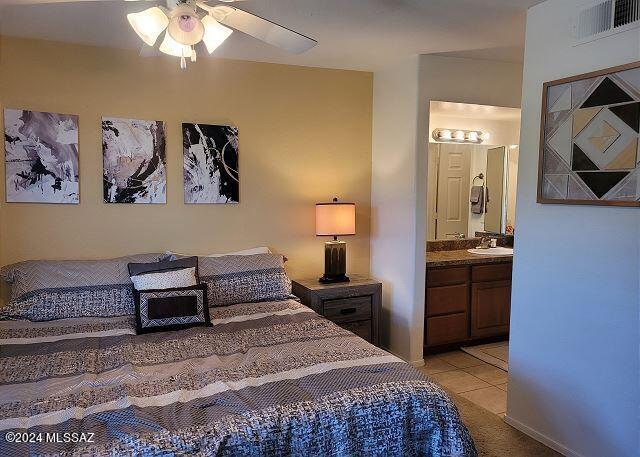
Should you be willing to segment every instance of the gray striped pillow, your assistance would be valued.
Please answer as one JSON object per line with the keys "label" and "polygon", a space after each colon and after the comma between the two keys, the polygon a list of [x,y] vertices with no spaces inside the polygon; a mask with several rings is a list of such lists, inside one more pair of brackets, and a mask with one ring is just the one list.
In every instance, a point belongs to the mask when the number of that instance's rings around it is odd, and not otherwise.
{"label": "gray striped pillow", "polygon": [[217,257],[198,257],[198,263],[200,282],[208,284],[207,294],[210,307],[232,305],[232,304],[287,299],[291,293],[291,282],[284,268],[284,256],[275,254],[257,254],[255,255],[236,255]]}
{"label": "gray striped pillow", "polygon": [[66,318],[81,317],[109,317],[134,314],[134,305],[131,281],[129,277],[128,264],[134,262],[155,262],[166,256],[159,253],[135,255],[105,260],[78,261],[74,260],[59,261],[41,260],[21,262],[3,267],[0,271],[0,276],[12,286],[11,300],[1,313],[2,317],[43,321]]}

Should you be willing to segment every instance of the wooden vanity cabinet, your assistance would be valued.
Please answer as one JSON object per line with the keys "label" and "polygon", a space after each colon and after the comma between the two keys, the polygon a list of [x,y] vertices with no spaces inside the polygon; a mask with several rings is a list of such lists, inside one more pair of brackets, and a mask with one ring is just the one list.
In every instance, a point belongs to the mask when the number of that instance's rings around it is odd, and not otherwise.
{"label": "wooden vanity cabinet", "polygon": [[469,320],[470,278],[468,266],[447,268],[427,269],[427,278],[425,324],[425,346],[437,346],[465,340],[468,334]]}
{"label": "wooden vanity cabinet", "polygon": [[512,263],[500,263],[498,264],[469,265],[427,268],[426,308],[425,313],[425,352],[432,352],[433,348],[449,348],[456,345],[460,346],[484,339],[496,339],[508,335],[509,327],[511,292]]}
{"label": "wooden vanity cabinet", "polygon": [[472,276],[471,299],[470,339],[505,335],[509,333],[510,306],[511,300],[511,282],[512,264],[503,264],[472,266],[471,271]]}

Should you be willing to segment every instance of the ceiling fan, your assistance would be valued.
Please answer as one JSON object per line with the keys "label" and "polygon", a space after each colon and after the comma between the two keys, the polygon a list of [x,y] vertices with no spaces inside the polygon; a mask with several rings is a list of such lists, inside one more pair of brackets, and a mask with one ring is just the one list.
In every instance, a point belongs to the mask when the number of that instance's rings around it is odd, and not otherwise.
{"label": "ceiling fan", "polygon": [[[280,25],[232,6],[230,4],[240,0],[154,0],[163,2],[140,12],[128,14],[127,18],[131,26],[146,45],[154,47],[160,35],[164,32],[164,36],[159,46],[158,50],[166,54],[180,58],[181,69],[186,69],[187,59],[195,63],[197,56],[195,45],[202,42],[208,53],[213,53],[232,33],[234,29],[289,52],[298,54],[307,51],[316,45],[317,41]],[[0,5],[32,3],[71,3],[75,0],[32,0],[28,2],[7,0],[0,0]],[[129,2],[138,1],[155,2],[153,0],[124,0]],[[88,0],[92,1],[110,1],[108,0]]]}

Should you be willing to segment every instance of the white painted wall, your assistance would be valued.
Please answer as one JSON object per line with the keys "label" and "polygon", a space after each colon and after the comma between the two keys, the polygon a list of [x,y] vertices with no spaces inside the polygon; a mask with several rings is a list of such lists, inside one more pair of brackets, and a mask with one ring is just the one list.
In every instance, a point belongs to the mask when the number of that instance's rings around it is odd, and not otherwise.
{"label": "white painted wall", "polygon": [[427,189],[430,101],[447,101],[520,108],[522,67],[517,64],[436,56],[415,56],[374,74],[374,104],[372,170],[371,274],[383,282],[382,342],[390,351],[415,364],[422,362],[423,340],[427,221]]}
{"label": "white painted wall", "polygon": [[516,245],[514,264],[507,420],[567,454],[589,457],[630,457],[640,455],[640,397],[639,334],[640,210],[635,208],[553,205],[536,204],[536,190],[542,86],[543,82],[640,60],[640,34],[638,30],[623,33],[578,47],[572,47],[571,26],[578,7],[591,5],[591,0],[548,0],[528,12],[524,74],[521,145],[519,163]]}
{"label": "white painted wall", "polygon": [[420,82],[423,97],[427,97],[426,107],[421,99],[421,108],[429,110],[429,101],[442,101],[516,108],[520,108],[522,83],[522,64],[512,63],[428,55],[423,55],[420,59]]}
{"label": "white painted wall", "polygon": [[422,359],[422,347],[423,317],[416,303],[424,302],[424,292],[416,291],[416,257],[424,258],[424,243],[419,250],[416,246],[417,223],[415,211],[416,206],[418,157],[416,143],[418,119],[418,82],[419,56],[414,56],[374,75],[374,86],[371,218],[371,275],[383,281],[383,302],[381,332],[382,344],[392,352],[408,361],[419,363]]}

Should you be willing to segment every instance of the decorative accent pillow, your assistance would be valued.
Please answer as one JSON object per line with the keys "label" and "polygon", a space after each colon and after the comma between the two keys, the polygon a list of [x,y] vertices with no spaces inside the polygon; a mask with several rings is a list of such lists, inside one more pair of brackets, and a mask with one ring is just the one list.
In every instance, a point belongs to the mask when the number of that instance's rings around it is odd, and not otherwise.
{"label": "decorative accent pillow", "polygon": [[154,253],[135,255],[105,260],[79,261],[75,260],[59,261],[41,260],[21,262],[3,267],[0,271],[0,276],[12,286],[11,302],[0,312],[6,318],[28,319],[32,321],[44,321],[57,319],[81,317],[109,317],[134,314],[133,288],[129,277],[127,265],[132,262],[156,262],[165,255]]}
{"label": "decorative accent pillow", "polygon": [[291,293],[291,282],[284,269],[284,256],[275,254],[259,254],[244,256],[202,257],[198,258],[199,264],[200,281],[206,283],[208,287],[208,294],[209,306],[224,306],[239,303],[255,302],[286,299]]}
{"label": "decorative accent pillow", "polygon": [[147,273],[130,277],[135,289],[139,291],[144,290],[153,290],[177,288],[181,288],[194,286],[198,284],[195,268],[184,268],[186,269],[163,271],[165,272]]}
{"label": "decorative accent pillow", "polygon": [[142,275],[149,273],[155,273],[169,271],[173,271],[188,268],[195,268],[197,277],[198,260],[197,256],[183,257],[176,260],[171,260],[173,256],[165,256],[165,258],[159,262],[147,263],[130,263],[128,266],[130,276]]}
{"label": "decorative accent pillow", "polygon": [[207,287],[205,283],[190,287],[166,289],[162,290],[134,290],[135,301],[137,334],[141,334],[153,332],[176,330],[197,326],[211,326],[209,311],[207,304]]}

